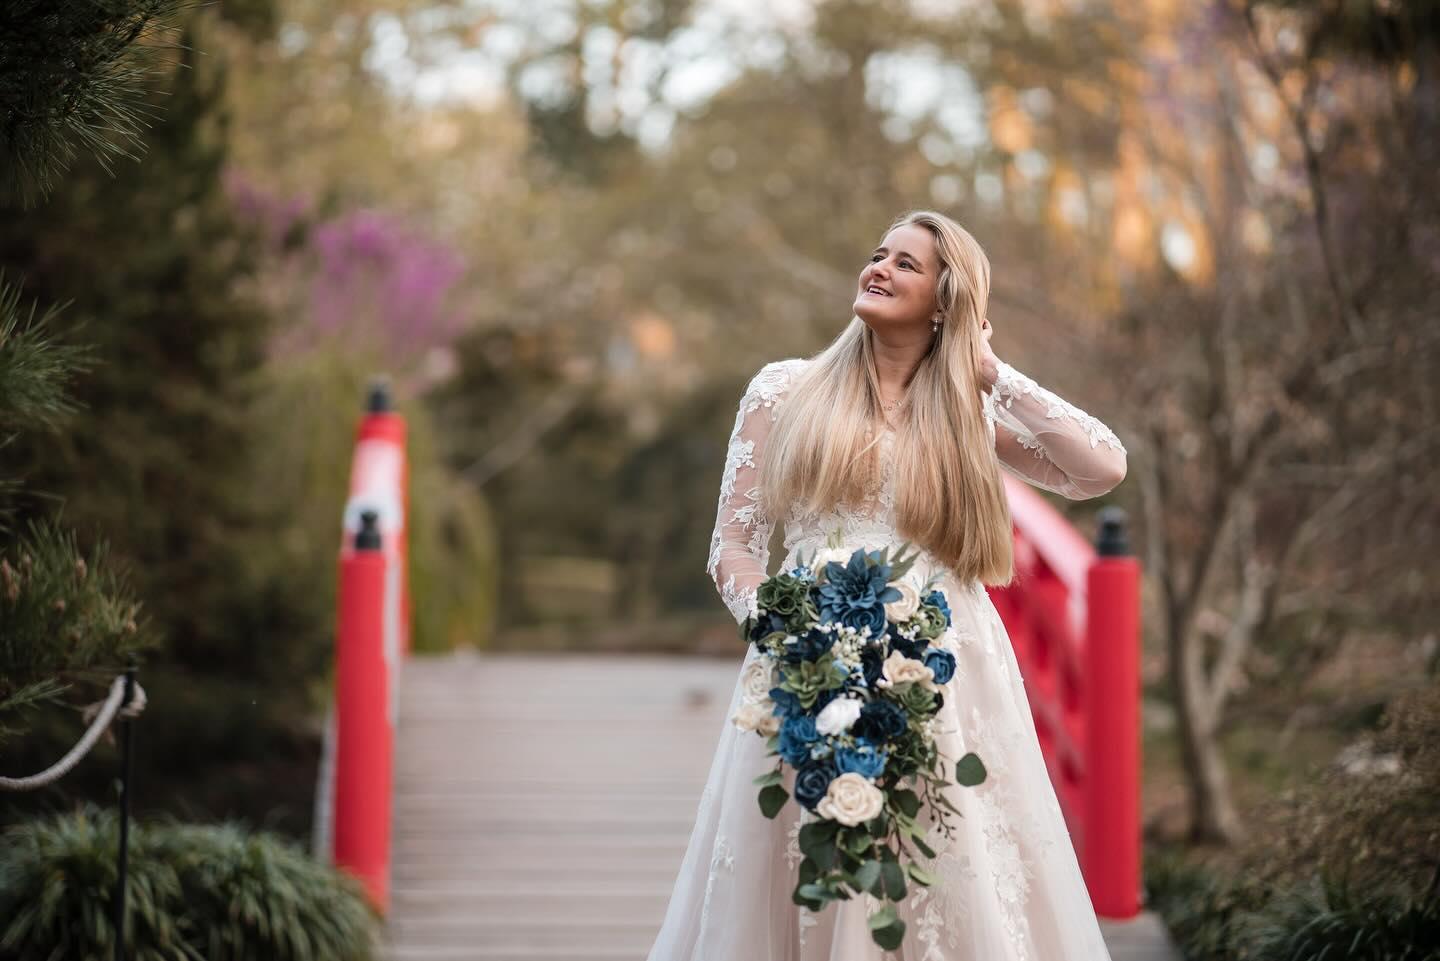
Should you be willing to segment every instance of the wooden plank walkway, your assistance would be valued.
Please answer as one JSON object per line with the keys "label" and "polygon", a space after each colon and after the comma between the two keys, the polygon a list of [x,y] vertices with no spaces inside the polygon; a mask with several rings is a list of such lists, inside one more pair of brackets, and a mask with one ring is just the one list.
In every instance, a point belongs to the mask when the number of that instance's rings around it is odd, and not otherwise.
{"label": "wooden plank walkway", "polygon": [[[459,654],[441,658],[414,657],[404,666],[395,770],[392,906],[386,932],[388,961],[645,961],[683,855],[739,664],[709,659]],[[1146,914],[1133,923],[1104,925],[1114,961],[1180,961],[1155,916]]]}

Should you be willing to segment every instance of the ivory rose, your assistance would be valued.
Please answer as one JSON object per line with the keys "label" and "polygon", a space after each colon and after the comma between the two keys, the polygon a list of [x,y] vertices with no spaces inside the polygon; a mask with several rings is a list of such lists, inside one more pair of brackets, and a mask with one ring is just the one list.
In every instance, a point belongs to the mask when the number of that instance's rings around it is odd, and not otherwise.
{"label": "ivory rose", "polygon": [[841,774],[832,780],[825,796],[816,807],[816,813],[821,817],[851,827],[857,826],[878,816],[883,808],[884,796],[876,786],[858,773],[849,772]]}
{"label": "ivory rose", "polygon": [[773,714],[774,704],[768,698],[762,701],[747,701],[742,703],[730,720],[742,731],[754,731],[765,736],[770,736],[778,733],[780,726],[780,719]]}
{"label": "ivory rose", "polygon": [[898,623],[906,621],[918,611],[921,601],[918,590],[906,580],[902,579],[888,585],[899,591],[902,596],[898,599],[884,604],[886,615],[889,619]]}
{"label": "ivory rose", "polygon": [[903,683],[913,682],[928,690],[939,690],[934,680],[934,673],[931,667],[920,661],[906,657],[899,651],[892,651],[882,664],[882,678],[876,682],[877,686],[884,688]]}
{"label": "ivory rose", "polygon": [[769,700],[769,692],[775,685],[774,669],[772,664],[762,658],[751,661],[745,668],[742,677],[742,694],[745,699],[750,701]]}

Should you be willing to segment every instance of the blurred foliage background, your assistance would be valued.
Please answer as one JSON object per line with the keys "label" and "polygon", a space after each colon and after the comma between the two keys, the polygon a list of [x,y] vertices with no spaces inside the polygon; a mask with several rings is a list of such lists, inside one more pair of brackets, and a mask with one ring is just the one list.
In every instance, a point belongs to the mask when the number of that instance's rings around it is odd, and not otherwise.
{"label": "blurred foliage background", "polygon": [[[996,353],[1113,426],[1130,449],[1129,481],[1102,500],[1127,506],[1145,573],[1145,809],[1151,842],[1217,863],[1255,863],[1274,798],[1435,772],[1410,722],[1385,753],[1376,745],[1436,689],[1437,463],[1437,275],[1440,271],[1440,19],[1432,2],[1310,0],[1102,3],[1037,0],[776,0],[758,8],[742,0],[226,0],[186,12],[167,68],[156,72],[142,163],[79,159],[47,204],[0,209],[0,266],[38,303],[69,302],[52,324],[66,342],[94,345],[95,366],[74,381],[81,410],[4,448],[6,473],[25,480],[7,501],[15,521],[60,510],[85,543],[102,535],[129,576],[157,649],[143,669],[153,696],[140,742],[142,806],[206,816],[244,815],[304,835],[329,664],[338,523],[354,429],[366,380],[387,371],[413,430],[415,639],[418,648],[734,651],[733,631],[703,570],[726,439],[743,382],[766,361],[814,352],[844,326],[863,257],[897,213],[930,206],[958,217],[989,252]],[[36,712],[30,736],[7,750],[6,768],[40,767],[72,736],[73,710]],[[103,761],[40,797],[0,798],[3,817],[108,791]],[[1062,505],[1086,531],[1099,502]],[[1440,851],[1432,819],[1408,841]]]}

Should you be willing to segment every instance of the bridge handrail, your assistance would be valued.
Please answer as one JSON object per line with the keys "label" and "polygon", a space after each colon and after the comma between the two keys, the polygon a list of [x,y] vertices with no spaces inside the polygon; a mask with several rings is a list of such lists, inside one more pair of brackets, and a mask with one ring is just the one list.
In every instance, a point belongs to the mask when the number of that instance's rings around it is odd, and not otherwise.
{"label": "bridge handrail", "polygon": [[1047,500],[1022,481],[1004,476],[1015,530],[1016,577],[1010,586],[990,589],[1025,678],[1026,693],[1039,741],[1097,913],[1110,918],[1133,918],[1140,910],[1139,566],[1124,544],[1124,513],[1117,507],[1103,508],[1099,551]]}

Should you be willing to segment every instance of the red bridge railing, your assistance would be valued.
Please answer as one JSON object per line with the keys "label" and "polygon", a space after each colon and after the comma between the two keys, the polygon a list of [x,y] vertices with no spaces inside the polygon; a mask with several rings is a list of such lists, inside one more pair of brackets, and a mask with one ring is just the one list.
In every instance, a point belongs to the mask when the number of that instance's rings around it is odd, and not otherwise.
{"label": "red bridge railing", "polygon": [[367,411],[359,425],[352,463],[349,496],[345,507],[339,569],[334,710],[327,737],[330,770],[322,774],[322,817],[329,818],[319,845],[332,861],[359,878],[377,909],[388,911],[389,897],[393,752],[401,661],[409,649],[409,602],[407,576],[408,475],[405,422],[392,408],[384,386],[371,389]]}
{"label": "red bridge railing", "polygon": [[1005,588],[990,588],[991,597],[1005,624],[1021,668],[1037,734],[1097,915],[1118,919],[1136,916],[1141,900],[1139,616],[1139,566],[1127,547],[1123,511],[1115,507],[1102,508],[1097,543],[1093,547],[1051,504],[1024,483],[1005,476],[1016,536],[1016,580]]}

